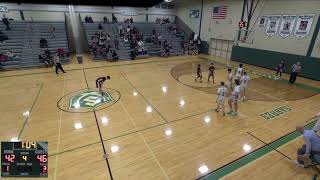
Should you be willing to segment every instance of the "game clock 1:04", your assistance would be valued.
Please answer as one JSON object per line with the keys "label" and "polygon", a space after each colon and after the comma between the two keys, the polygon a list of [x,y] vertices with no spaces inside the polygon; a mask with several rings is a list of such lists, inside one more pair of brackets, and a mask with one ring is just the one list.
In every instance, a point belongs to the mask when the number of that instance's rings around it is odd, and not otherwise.
{"label": "game clock 1:04", "polygon": [[1,142],[1,177],[48,177],[48,143],[43,141],[37,142],[31,142],[28,141],[24,142]]}

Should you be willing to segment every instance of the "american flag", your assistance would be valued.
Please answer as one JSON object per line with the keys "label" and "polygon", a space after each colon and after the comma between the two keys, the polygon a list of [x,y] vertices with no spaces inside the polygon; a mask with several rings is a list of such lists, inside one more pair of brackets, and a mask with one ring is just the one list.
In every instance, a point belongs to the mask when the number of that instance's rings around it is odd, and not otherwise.
{"label": "american flag", "polygon": [[228,6],[220,6],[216,7],[213,7],[212,18],[213,19],[226,19],[227,12],[228,8]]}

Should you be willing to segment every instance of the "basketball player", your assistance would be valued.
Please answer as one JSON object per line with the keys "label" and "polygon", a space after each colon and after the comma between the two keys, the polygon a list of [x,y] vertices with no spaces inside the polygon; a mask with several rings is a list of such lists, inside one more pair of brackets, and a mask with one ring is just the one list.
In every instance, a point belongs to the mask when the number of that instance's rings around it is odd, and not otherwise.
{"label": "basketball player", "polygon": [[98,88],[100,93],[101,93],[102,97],[104,95],[104,91],[103,93],[102,89],[103,84],[106,80],[110,80],[110,76],[105,76],[107,77],[100,77],[96,79],[96,88]]}
{"label": "basketball player", "polygon": [[210,66],[209,65],[208,74],[208,83],[210,79],[211,76],[213,80],[213,84],[214,82],[214,74],[215,68],[212,62]]}
{"label": "basketball player", "polygon": [[197,76],[195,80],[196,83],[199,77],[200,80],[200,84],[202,81],[202,75],[201,66],[202,65],[198,64],[197,71]]}
{"label": "basketball player", "polygon": [[235,73],[236,79],[240,80],[240,79],[243,74],[243,64],[239,64],[239,66],[236,70]]}
{"label": "basketball player", "polygon": [[247,75],[247,72],[243,72],[243,76],[241,78],[241,90],[243,93],[243,97],[239,99],[241,100],[239,101],[245,101],[246,97],[245,98],[246,92],[246,88],[247,90],[248,83],[250,79],[249,75]]}
{"label": "basketball player", "polygon": [[[276,70],[276,78],[274,79],[278,79],[281,78],[284,67],[284,62],[283,59],[280,63],[280,64],[277,65]],[[280,75],[278,78],[278,73]]]}
{"label": "basketball player", "polygon": [[[241,90],[240,83],[239,79],[235,79],[235,84],[236,84],[229,98],[228,102],[230,110],[227,114],[235,116],[237,115],[238,106],[238,102],[239,94]],[[232,103],[234,103],[234,109],[233,111]]]}
{"label": "basketball player", "polygon": [[232,90],[232,84],[233,78],[232,69],[229,68],[228,70],[227,83],[226,84],[228,89]]}
{"label": "basketball player", "polygon": [[225,115],[225,108],[224,104],[226,93],[227,95],[228,90],[225,86],[225,83],[223,82],[221,82],[217,92],[218,93],[217,104],[217,109],[216,107],[215,111],[218,112],[221,110],[223,114],[224,117]]}

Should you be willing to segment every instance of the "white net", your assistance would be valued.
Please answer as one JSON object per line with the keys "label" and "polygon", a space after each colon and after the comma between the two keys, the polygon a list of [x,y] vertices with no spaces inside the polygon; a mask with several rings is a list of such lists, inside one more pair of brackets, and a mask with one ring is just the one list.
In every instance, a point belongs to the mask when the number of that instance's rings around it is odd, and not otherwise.
{"label": "white net", "polygon": [[235,41],[236,42],[251,44],[253,44],[255,35],[255,31],[249,30],[238,29],[236,34]]}

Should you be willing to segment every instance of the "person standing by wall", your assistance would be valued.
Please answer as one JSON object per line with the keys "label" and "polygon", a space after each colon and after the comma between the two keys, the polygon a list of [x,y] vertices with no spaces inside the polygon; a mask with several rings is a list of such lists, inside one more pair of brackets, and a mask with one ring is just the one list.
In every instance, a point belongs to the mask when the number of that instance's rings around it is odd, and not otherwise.
{"label": "person standing by wall", "polygon": [[5,26],[6,26],[6,30],[10,30],[9,24],[10,24],[9,20],[4,14],[3,16],[2,21]]}
{"label": "person standing by wall", "polygon": [[58,71],[59,68],[63,73],[66,73],[63,68],[60,62],[60,58],[58,54],[59,53],[56,53],[53,58],[53,60],[55,64],[55,68],[56,74],[59,74]]}
{"label": "person standing by wall", "polygon": [[119,50],[119,40],[117,36],[116,36],[114,40],[114,44],[116,49]]}
{"label": "person standing by wall", "polygon": [[294,84],[296,80],[296,78],[299,72],[300,74],[301,70],[301,64],[302,63],[298,62],[292,66],[292,71],[290,76],[289,83]]}

